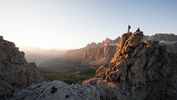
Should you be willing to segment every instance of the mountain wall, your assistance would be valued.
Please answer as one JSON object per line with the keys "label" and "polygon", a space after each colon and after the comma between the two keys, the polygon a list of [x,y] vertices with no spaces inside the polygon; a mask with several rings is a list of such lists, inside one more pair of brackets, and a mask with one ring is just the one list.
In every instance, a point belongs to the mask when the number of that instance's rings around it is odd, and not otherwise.
{"label": "mountain wall", "polygon": [[26,62],[26,61],[24,57],[25,54],[24,53],[19,51],[19,50],[15,45],[13,42],[11,42],[4,40],[2,36],[0,36],[0,92],[0,99],[6,99],[11,96],[12,96],[13,93],[24,88],[25,88],[30,85],[34,83],[37,83],[43,81],[43,77],[39,72],[36,67],[35,63],[30,63]]}
{"label": "mountain wall", "polygon": [[93,42],[89,44],[85,47],[80,49],[72,50],[67,51],[65,55],[63,56],[67,59],[71,58],[82,62],[80,63],[86,65],[86,64],[91,65],[97,65],[95,66],[104,65],[108,65],[110,62],[115,52],[117,45],[117,44],[119,40],[119,36],[117,39],[113,40],[112,40],[108,38],[103,41],[104,42],[97,43],[97,44]]}

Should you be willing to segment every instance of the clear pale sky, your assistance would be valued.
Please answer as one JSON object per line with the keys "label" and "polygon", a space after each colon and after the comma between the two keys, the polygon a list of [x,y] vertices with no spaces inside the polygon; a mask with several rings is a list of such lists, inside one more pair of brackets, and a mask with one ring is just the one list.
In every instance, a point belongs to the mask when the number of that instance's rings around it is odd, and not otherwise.
{"label": "clear pale sky", "polygon": [[123,33],[127,31],[127,25],[131,24],[133,32],[138,26],[143,30],[145,34],[150,35],[160,32],[163,33],[177,33],[177,0],[0,0],[0,35],[4,36],[5,39],[15,42],[17,46],[37,47],[41,48],[56,49],[70,49],[84,47],[87,43],[92,42],[98,42],[103,40],[107,37],[113,39],[119,36]]}

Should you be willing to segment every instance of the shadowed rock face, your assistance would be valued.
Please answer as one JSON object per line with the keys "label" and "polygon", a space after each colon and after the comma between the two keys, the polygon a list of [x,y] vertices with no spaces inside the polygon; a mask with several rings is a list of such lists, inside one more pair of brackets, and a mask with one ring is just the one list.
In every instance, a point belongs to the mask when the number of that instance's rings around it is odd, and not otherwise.
{"label": "shadowed rock face", "polygon": [[[104,94],[109,94],[106,97],[103,95],[100,96],[105,100],[135,100],[176,100],[177,98],[177,53],[174,51],[177,50],[177,42],[166,42],[160,43],[157,41],[143,41],[143,37],[144,37],[142,32],[137,32],[133,33],[125,33],[121,39],[121,42],[119,43],[115,54],[113,59],[108,67],[101,67],[98,69],[94,78],[84,81],[83,84],[90,84],[95,85],[98,87],[103,86],[101,85],[106,84],[105,88],[98,88],[102,93],[104,90]],[[110,86],[114,87],[113,91],[109,89]],[[105,93],[105,91],[109,91],[107,92]],[[112,92],[112,94],[108,93]],[[115,97],[115,99],[112,98]]]}
{"label": "shadowed rock face", "polygon": [[12,92],[16,92],[15,91],[26,87],[32,84],[33,83],[37,83],[42,81],[43,80],[43,76],[40,74],[36,68],[36,67],[35,63],[27,63],[24,57],[24,53],[19,51],[17,47],[15,47],[15,44],[11,42],[4,40],[3,37],[0,37],[0,86],[4,86],[2,87],[0,87],[0,89],[4,90],[4,91],[0,93],[0,99],[4,99],[10,97],[8,96],[12,95]]}

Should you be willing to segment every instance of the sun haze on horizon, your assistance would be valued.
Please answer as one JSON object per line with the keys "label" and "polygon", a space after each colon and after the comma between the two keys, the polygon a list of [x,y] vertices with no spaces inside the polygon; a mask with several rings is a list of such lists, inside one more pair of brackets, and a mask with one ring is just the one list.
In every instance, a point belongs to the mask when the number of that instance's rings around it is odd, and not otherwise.
{"label": "sun haze on horizon", "polygon": [[14,42],[17,46],[22,47],[32,47],[50,49],[72,49],[84,47],[87,43],[94,42],[100,42],[107,38],[115,39],[123,33],[127,31],[127,25],[131,25],[133,27],[132,31],[139,27],[146,33],[144,34],[150,35],[161,32],[164,33],[177,33],[177,15],[176,11],[177,7],[177,1],[175,0],[126,0],[63,0],[0,0],[0,13],[1,11],[0,20],[0,34],[7,40]]}

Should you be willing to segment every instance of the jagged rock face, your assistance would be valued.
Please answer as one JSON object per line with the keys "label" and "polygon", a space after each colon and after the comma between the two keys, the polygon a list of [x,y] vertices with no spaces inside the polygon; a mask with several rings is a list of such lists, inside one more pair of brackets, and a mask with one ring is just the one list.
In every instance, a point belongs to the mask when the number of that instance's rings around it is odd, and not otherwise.
{"label": "jagged rock face", "polygon": [[19,93],[15,95],[14,99],[17,100],[100,100],[100,96],[98,90],[97,91],[96,87],[92,86],[72,85],[69,85],[61,81],[54,81],[50,82],[43,82],[39,84],[33,85],[24,90]]}
{"label": "jagged rock face", "polygon": [[118,38],[115,40],[110,40],[108,37],[106,40],[101,43],[96,44],[96,43],[92,42],[94,43],[89,44],[84,48],[73,50],[71,50],[67,51],[65,55],[63,56],[67,59],[71,58],[77,61],[77,62],[79,61],[82,63],[80,64],[88,65],[86,64],[90,65],[94,65],[98,66],[99,65],[103,65],[107,66],[110,62],[112,58],[113,57],[116,50],[117,44],[119,40],[119,38]]}
{"label": "jagged rock face", "polygon": [[109,64],[116,50],[116,47],[118,46],[112,45],[109,45],[100,47],[89,48],[85,48],[77,50],[71,50],[67,52],[65,56],[64,56],[66,60],[73,58],[72,59],[76,61],[74,62],[79,62],[84,65],[97,65],[95,66],[101,65],[105,65],[105,66]]}
{"label": "jagged rock face", "polygon": [[87,59],[89,62],[89,64],[94,65],[108,65],[110,62],[115,52],[116,48],[116,46],[114,45],[107,45],[103,47],[93,48],[89,48],[85,50],[84,55],[84,59]]}
{"label": "jagged rock face", "polygon": [[[10,87],[12,87],[11,90],[16,91],[17,89],[21,89],[30,85],[33,83],[37,83],[42,81],[43,79],[43,77],[36,68],[36,65],[33,63],[27,63],[24,57],[24,53],[19,51],[17,47],[15,47],[15,44],[11,42],[4,40],[1,36],[0,41],[0,80],[4,81],[2,82],[9,84],[5,86]],[[2,94],[0,94],[0,98],[5,96]],[[8,91],[7,93],[9,93]]]}
{"label": "jagged rock face", "polygon": [[[103,84],[103,83],[108,85],[104,86],[105,87],[114,86],[114,89],[104,88],[100,89],[100,88],[98,88],[100,92],[107,91],[106,93],[111,94],[106,96],[102,95],[101,94],[102,100],[159,100],[176,100],[177,98],[177,51],[176,53],[177,47],[177,42],[166,42],[161,43],[157,41],[143,41],[144,36],[142,32],[136,32],[134,33],[127,33],[122,36],[120,43],[119,43],[115,54],[113,59],[108,67],[103,66],[98,69],[94,78],[84,81],[83,84],[90,84],[95,85],[98,87]],[[112,94],[109,93],[111,92]]]}

